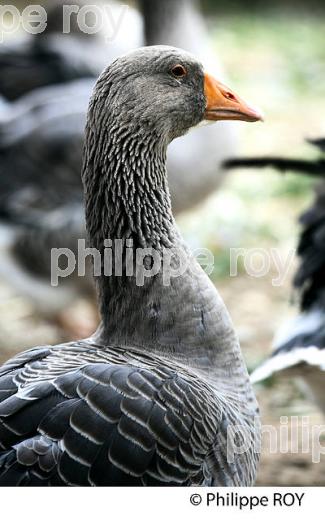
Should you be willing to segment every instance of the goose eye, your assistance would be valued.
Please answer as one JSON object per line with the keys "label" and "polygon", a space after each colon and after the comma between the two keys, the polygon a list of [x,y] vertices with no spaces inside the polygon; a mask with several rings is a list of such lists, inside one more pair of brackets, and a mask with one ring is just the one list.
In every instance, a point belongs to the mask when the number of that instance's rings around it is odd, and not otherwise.
{"label": "goose eye", "polygon": [[173,66],[171,70],[172,73],[176,78],[180,78],[184,77],[187,73],[187,71],[183,65],[178,64],[174,66]]}

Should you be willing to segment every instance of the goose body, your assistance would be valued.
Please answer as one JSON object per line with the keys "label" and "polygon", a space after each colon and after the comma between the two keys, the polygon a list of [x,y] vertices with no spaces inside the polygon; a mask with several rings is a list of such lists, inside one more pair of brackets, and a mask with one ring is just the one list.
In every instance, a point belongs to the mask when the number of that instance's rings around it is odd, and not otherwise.
{"label": "goose body", "polygon": [[[20,354],[3,365],[0,371],[0,485],[250,485],[254,481],[258,459],[259,427],[256,401],[230,318],[216,289],[191,255],[176,226],[172,215],[165,165],[167,144],[203,119],[236,118],[254,122],[261,117],[236,96],[229,100],[229,91],[203,72],[201,64],[189,53],[170,47],[158,46],[139,49],[118,59],[99,77],[89,106],[83,172],[87,229],[91,246],[103,253],[109,238],[114,254],[122,243],[122,260],[117,266],[101,256],[102,268],[114,266],[111,274],[103,273],[96,278],[102,323],[95,335],[87,340],[50,347],[39,347]],[[130,274],[126,247],[135,252],[145,248],[146,254],[162,261],[162,268],[139,282],[136,271]],[[247,442],[246,449],[237,453],[230,441],[232,428],[238,428]],[[179,276],[173,276],[167,284],[164,276],[177,268],[178,259],[167,255],[176,251],[188,261]],[[152,267],[151,261],[144,260],[145,272]],[[139,265],[131,257],[131,266]]]}

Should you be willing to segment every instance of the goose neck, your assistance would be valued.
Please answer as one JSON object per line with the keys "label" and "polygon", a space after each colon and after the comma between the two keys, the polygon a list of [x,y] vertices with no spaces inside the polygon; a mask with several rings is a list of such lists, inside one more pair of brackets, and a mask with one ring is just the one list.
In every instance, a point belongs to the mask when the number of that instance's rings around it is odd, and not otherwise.
{"label": "goose neck", "polygon": [[[99,301],[102,323],[96,337],[98,344],[123,346],[161,355],[173,360],[218,383],[219,389],[233,389],[233,381],[229,376],[230,372],[238,379],[244,379],[241,389],[247,386],[247,374],[242,359],[237,339],[227,311],[213,284],[199,266],[184,243],[177,229],[172,215],[165,164],[167,144],[154,128],[139,126],[136,118],[120,121],[114,111],[109,112],[109,118],[105,117],[102,109],[92,115],[92,109],[87,127],[83,178],[85,194],[86,222],[91,246],[101,253],[101,272],[97,278]],[[177,272],[180,259],[185,261]],[[153,265],[157,260],[159,265],[156,271]],[[141,257],[139,265],[137,253],[139,249]],[[109,255],[105,256],[106,243]],[[105,272],[108,260],[109,273]]]}

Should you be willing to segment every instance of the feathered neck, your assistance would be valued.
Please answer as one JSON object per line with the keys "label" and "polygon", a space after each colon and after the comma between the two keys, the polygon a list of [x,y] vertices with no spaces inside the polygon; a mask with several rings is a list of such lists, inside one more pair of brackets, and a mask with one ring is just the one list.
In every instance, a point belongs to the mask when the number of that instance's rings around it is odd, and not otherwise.
{"label": "feathered neck", "polygon": [[160,145],[158,137],[154,135],[142,135],[126,121],[124,128],[117,129],[112,126],[104,127],[103,134],[92,131],[88,132],[88,143],[86,147],[87,161],[84,173],[86,212],[86,221],[91,245],[101,251],[104,239],[131,239],[136,247],[167,247],[172,244],[174,233],[174,221],[172,216],[170,198],[167,181],[166,166],[166,147]]}
{"label": "feathered neck", "polygon": [[[85,196],[86,223],[90,247],[94,248],[101,254],[101,275],[95,277],[98,285],[99,301],[105,337],[111,336],[119,327],[126,302],[136,307],[132,314],[136,315],[139,302],[135,303],[138,298],[142,299],[145,307],[144,296],[148,287],[158,283],[156,276],[143,282],[145,286],[137,287],[136,272],[136,250],[147,248],[162,255],[164,249],[173,247],[179,238],[172,215],[166,168],[166,159],[167,141],[150,124],[142,125],[138,122],[137,113],[138,107],[134,105],[133,110],[120,114],[115,108],[108,110],[103,106],[105,95],[103,91],[107,83],[94,94],[89,110],[84,155],[83,179]],[[134,275],[130,275],[130,261],[126,267],[126,254],[130,260]],[[110,101],[114,107],[114,92],[110,91]],[[112,275],[106,276],[107,271]],[[131,293],[134,301],[130,300]]]}

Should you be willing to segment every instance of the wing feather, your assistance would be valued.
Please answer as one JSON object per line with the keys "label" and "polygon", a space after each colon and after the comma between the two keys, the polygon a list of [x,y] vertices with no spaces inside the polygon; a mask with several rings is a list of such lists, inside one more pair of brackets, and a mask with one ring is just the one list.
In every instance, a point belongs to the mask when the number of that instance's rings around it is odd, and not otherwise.
{"label": "wing feather", "polygon": [[[180,372],[161,361],[156,371],[154,360],[147,356],[127,357],[124,351],[105,351],[89,347],[80,344],[34,350],[15,358],[4,367],[0,379],[0,439],[2,446],[0,450],[0,485],[106,485],[185,485],[227,481],[233,484],[236,480],[236,463],[230,471],[223,457],[225,441],[221,442],[222,448],[215,446],[223,411],[213,389],[193,376]],[[221,471],[226,471],[227,477],[214,478]]]}

